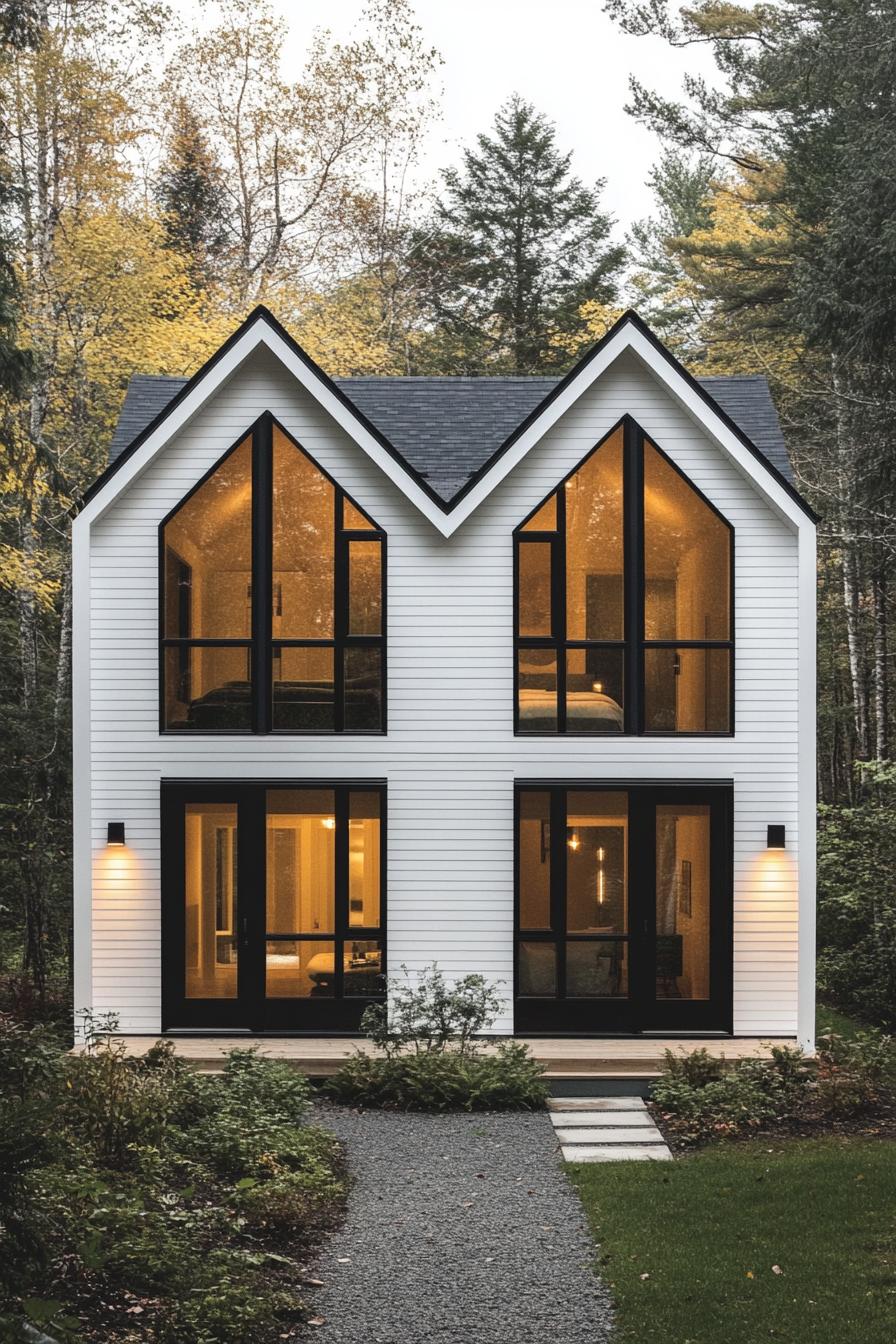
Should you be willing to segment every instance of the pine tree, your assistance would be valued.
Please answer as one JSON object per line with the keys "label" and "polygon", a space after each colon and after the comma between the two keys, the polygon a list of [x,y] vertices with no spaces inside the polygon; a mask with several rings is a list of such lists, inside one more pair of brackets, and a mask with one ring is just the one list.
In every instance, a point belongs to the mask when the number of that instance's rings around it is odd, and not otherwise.
{"label": "pine tree", "polygon": [[582,327],[581,308],[590,301],[612,302],[625,250],[611,242],[612,219],[599,206],[603,180],[588,188],[571,171],[571,154],[558,151],[554,125],[517,94],[497,112],[492,135],[479,134],[475,149],[465,149],[461,168],[446,171],[436,228],[423,247],[429,267],[432,311],[444,348],[455,346],[460,363],[470,370],[529,374],[561,367],[569,361],[562,339]]}
{"label": "pine tree", "polygon": [[175,105],[166,161],[156,184],[156,199],[163,214],[168,245],[187,259],[193,283],[197,289],[207,289],[217,278],[221,259],[226,247],[225,215],[222,196],[222,177],[219,167],[203,133],[200,121],[185,99],[179,99]]}
{"label": "pine tree", "polygon": [[711,214],[708,202],[712,183],[712,160],[706,155],[693,156],[666,148],[651,172],[648,181],[656,203],[654,216],[633,224],[629,239],[634,268],[631,283],[635,307],[667,344],[683,357],[693,353],[701,311],[696,286],[689,284],[680,255],[681,244],[696,232],[710,227]]}

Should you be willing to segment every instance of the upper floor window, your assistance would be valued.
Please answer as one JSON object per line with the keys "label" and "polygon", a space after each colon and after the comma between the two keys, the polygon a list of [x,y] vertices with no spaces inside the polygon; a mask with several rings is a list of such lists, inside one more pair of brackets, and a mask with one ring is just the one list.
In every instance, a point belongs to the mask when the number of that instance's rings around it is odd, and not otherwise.
{"label": "upper floor window", "polygon": [[516,530],[516,724],[518,733],[728,734],[733,728],[733,646],[732,631],[733,528],[630,419],[626,418]]}
{"label": "upper floor window", "polygon": [[161,525],[162,727],[166,730],[265,732],[379,732],[384,730],[384,534],[274,421],[266,414],[185,498]]}

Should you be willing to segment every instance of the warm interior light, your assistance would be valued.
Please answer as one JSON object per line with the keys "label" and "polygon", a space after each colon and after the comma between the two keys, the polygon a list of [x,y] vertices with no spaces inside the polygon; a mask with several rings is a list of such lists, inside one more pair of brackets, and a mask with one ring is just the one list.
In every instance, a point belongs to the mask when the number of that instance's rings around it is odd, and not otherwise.
{"label": "warm interior light", "polygon": [[107,844],[121,846],[125,845],[125,822],[107,822]]}
{"label": "warm interior light", "polygon": [[323,827],[329,830],[334,830],[336,826],[336,822],[335,817],[330,816],[322,818],[321,823]]}
{"label": "warm interior light", "polygon": [[770,824],[767,828],[767,848],[774,849],[784,849],[786,846],[786,833],[785,826],[780,824]]}
{"label": "warm interior light", "polygon": [[568,840],[568,847],[574,851],[577,851],[580,846],[580,840],[576,831],[572,831]]}
{"label": "warm interior light", "polygon": [[605,883],[604,862],[605,850],[601,845],[597,851],[598,866],[597,883],[597,901],[599,906],[603,906],[605,899]]}
{"label": "warm interior light", "polygon": [[603,683],[599,681],[594,681],[592,684],[592,688],[593,692],[599,694],[603,692]]}

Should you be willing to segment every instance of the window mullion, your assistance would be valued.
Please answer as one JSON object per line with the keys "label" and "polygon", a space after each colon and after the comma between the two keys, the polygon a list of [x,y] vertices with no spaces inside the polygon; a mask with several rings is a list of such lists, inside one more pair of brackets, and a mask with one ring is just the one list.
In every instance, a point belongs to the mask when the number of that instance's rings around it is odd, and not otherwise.
{"label": "window mullion", "polygon": [[273,589],[273,420],[267,411],[256,423],[253,429],[252,511],[253,567],[252,635],[253,731],[257,733],[270,733],[272,726],[272,613]]}
{"label": "window mullion", "polygon": [[629,734],[642,733],[643,702],[642,671],[642,649],[644,630],[643,478],[643,435],[633,420],[626,419],[624,427],[623,480],[624,532],[624,591],[625,613],[624,696],[625,731]]}
{"label": "window mullion", "polygon": [[345,660],[345,640],[348,628],[348,541],[342,533],[343,509],[343,492],[337,488],[334,492],[333,542],[334,548],[333,632],[334,636],[334,732],[344,732]]}
{"label": "window mullion", "polygon": [[566,702],[567,660],[566,646],[567,624],[567,573],[566,556],[567,546],[566,523],[566,492],[565,483],[558,488],[556,510],[557,532],[552,548],[552,628],[556,643],[557,733],[566,733]]}

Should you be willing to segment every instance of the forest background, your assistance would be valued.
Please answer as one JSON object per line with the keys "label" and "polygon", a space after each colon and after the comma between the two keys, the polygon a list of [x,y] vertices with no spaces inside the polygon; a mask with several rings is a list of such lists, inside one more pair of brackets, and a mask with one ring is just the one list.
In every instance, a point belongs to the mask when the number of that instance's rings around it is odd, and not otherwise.
{"label": "forest background", "polygon": [[283,58],[287,28],[265,0],[205,0],[196,30],[183,10],[154,0],[0,0],[0,710],[4,745],[0,765],[0,1006],[26,1018],[68,1015],[71,923],[70,516],[100,470],[131,373],[192,374],[258,302],[266,303],[328,374],[563,374],[628,306],[636,309],[694,374],[765,373],[773,389],[800,489],[819,514],[819,984],[826,999],[873,1023],[896,1026],[896,766],[890,761],[896,711],[890,638],[896,556],[896,0],[791,0],[742,7],[714,0],[680,11],[661,0],[607,0],[605,11],[624,32],[711,50],[716,78],[687,77],[673,102],[632,78],[629,112],[657,138],[651,214],[622,233],[602,204],[605,182],[581,181],[550,120],[519,91],[496,108],[494,121],[431,181],[421,170],[421,150],[438,118],[443,65],[407,0],[370,0],[348,39],[316,32],[299,71]]}

